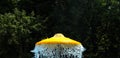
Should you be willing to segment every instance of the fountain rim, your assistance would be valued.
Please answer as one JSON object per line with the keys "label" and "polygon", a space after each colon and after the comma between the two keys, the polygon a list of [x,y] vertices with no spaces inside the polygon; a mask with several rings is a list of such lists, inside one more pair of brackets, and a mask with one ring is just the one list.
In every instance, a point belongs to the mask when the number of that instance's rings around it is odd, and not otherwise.
{"label": "fountain rim", "polygon": [[81,43],[77,41],[64,36],[63,34],[59,33],[58,33],[53,36],[53,37],[45,39],[42,40],[37,42],[36,45],[47,44],[68,44],[77,45],[81,45]]}

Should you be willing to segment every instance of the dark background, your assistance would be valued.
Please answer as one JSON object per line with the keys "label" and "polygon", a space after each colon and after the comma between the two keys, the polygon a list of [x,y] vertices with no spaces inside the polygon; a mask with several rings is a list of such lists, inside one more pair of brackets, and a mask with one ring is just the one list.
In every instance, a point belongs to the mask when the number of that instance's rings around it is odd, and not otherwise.
{"label": "dark background", "polygon": [[86,49],[86,50],[83,55],[84,55],[84,58],[120,58],[120,12],[120,1],[118,0],[0,0],[0,58],[32,58],[34,55],[30,51],[34,49],[34,46],[36,42],[41,40],[42,39],[53,36],[56,33],[62,33],[67,37],[69,37],[73,39],[81,42]]}

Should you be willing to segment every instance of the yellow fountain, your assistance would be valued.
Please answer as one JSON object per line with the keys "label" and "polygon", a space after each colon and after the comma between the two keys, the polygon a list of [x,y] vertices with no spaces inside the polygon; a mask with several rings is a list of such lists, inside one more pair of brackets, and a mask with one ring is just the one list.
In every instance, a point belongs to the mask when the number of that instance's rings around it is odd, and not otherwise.
{"label": "yellow fountain", "polygon": [[53,37],[45,39],[44,39],[36,43],[35,46],[34,50],[30,51],[34,53],[35,53],[35,57],[33,58],[82,58],[82,53],[85,49],[80,42],[74,40],[64,36],[63,34],[59,33],[55,34]]}

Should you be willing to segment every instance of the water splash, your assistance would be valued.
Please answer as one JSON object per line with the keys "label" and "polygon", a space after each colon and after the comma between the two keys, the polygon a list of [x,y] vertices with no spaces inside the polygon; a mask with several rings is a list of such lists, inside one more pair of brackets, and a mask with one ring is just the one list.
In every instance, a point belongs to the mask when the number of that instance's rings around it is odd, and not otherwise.
{"label": "water splash", "polygon": [[35,53],[35,57],[33,58],[82,58],[82,52],[85,50],[83,46],[79,45],[75,45],[61,44],[51,44],[45,45],[47,44],[43,44],[41,45],[36,45],[34,49],[35,50],[30,51],[34,53]]}
{"label": "water splash", "polygon": [[[34,50],[30,51],[33,52],[35,54],[34,58],[82,58],[82,54],[84,50],[85,52],[85,49],[82,45],[82,44],[78,42],[65,37],[64,36],[60,34],[57,34],[51,38],[41,41],[36,43]],[[61,40],[59,40],[60,37]]]}

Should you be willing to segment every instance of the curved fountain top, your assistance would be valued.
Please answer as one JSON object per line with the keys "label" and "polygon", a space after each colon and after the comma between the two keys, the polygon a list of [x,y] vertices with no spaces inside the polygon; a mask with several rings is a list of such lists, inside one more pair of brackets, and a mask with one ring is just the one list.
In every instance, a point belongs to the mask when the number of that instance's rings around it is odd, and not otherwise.
{"label": "curved fountain top", "polygon": [[82,43],[79,42],[64,36],[63,34],[59,33],[55,34],[53,37],[45,39],[44,39],[36,43],[36,45],[47,44],[69,44],[80,45]]}

